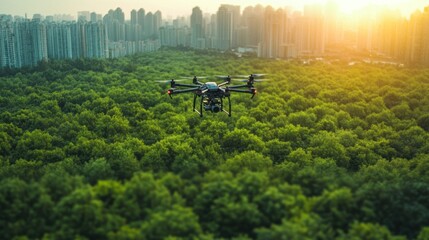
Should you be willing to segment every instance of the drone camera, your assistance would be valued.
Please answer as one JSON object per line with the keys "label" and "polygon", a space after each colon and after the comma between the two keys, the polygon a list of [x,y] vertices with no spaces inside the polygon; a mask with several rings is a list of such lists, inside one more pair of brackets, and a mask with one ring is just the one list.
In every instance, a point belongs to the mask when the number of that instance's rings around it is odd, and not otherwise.
{"label": "drone camera", "polygon": [[214,113],[216,113],[220,112],[221,108],[220,108],[219,104],[211,103],[213,104],[205,105],[204,108],[206,111],[210,111]]}
{"label": "drone camera", "polygon": [[204,107],[205,111],[210,111],[214,113],[217,113],[221,111],[221,109],[220,102],[216,100],[208,101],[206,100],[202,103],[204,103]]}
{"label": "drone camera", "polygon": [[215,113],[218,113],[220,111],[220,107],[217,105],[215,104],[211,106],[211,111]]}

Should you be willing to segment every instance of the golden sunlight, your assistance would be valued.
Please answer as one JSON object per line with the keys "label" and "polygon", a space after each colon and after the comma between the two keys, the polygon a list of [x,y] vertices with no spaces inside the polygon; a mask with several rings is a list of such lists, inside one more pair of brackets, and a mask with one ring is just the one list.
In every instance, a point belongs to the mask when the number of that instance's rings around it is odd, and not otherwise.
{"label": "golden sunlight", "polygon": [[[253,1],[246,1],[246,4],[257,3],[264,5],[271,5],[274,7],[282,7],[291,6],[297,9],[300,9],[306,5],[317,4],[323,5],[328,4],[333,4],[337,6],[340,11],[349,14],[360,10],[369,6],[383,7],[387,7],[392,10],[400,10],[403,15],[409,15],[417,9],[422,8],[427,2],[423,0],[302,0],[297,3],[291,3],[290,1],[278,0],[257,0]],[[236,0],[235,3],[243,5],[242,1]]]}

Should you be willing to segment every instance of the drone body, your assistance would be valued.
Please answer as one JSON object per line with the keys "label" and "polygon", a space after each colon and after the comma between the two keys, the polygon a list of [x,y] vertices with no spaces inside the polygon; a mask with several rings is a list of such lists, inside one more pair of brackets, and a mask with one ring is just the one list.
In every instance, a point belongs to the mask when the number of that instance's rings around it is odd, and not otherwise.
{"label": "drone body", "polygon": [[[196,76],[193,77],[193,84],[183,84],[177,83],[174,79],[170,81],[171,87],[168,91],[169,96],[176,94],[187,93],[194,93],[193,111],[198,113],[202,118],[203,114],[203,111],[209,111],[214,113],[223,112],[230,116],[231,116],[231,104],[230,97],[232,92],[246,93],[251,94],[253,98],[256,93],[256,89],[253,85],[256,77],[263,76],[259,75],[251,74],[247,80],[240,80],[247,83],[242,85],[228,86],[231,82],[231,76],[218,76],[225,81],[219,84],[215,82],[200,82]],[[200,98],[199,109],[196,108],[197,98]],[[224,106],[227,99],[227,108]]]}

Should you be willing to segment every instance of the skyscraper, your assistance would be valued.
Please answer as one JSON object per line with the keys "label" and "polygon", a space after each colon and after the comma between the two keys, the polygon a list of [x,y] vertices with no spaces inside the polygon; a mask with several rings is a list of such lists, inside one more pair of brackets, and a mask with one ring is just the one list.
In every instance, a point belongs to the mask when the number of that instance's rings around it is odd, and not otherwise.
{"label": "skyscraper", "polygon": [[420,59],[421,63],[425,66],[429,66],[429,6],[428,6],[426,7],[425,8],[421,19],[422,23],[422,35],[421,33],[422,38],[421,40],[422,46],[422,50]]}
{"label": "skyscraper", "polygon": [[153,38],[156,39],[159,37],[159,29],[162,25],[162,15],[161,11],[157,10],[153,16]]}
{"label": "skyscraper", "polygon": [[85,34],[86,50],[86,56],[89,58],[106,58],[108,57],[107,52],[107,41],[105,29],[104,25],[98,22],[99,23],[87,23],[85,26],[85,30],[86,30]]}
{"label": "skyscraper", "polygon": [[203,25],[203,19],[202,12],[199,7],[194,7],[192,11],[191,20],[191,47],[196,48],[205,48],[204,30]]}
{"label": "skyscraper", "polygon": [[255,47],[261,42],[262,34],[262,30],[264,19],[264,10],[262,6],[260,5],[255,6],[257,7],[248,7],[244,9],[243,14],[243,20],[244,26],[248,28],[246,39],[246,45]]}
{"label": "skyscraper", "polygon": [[0,67],[20,67],[17,64],[15,56],[15,51],[16,53],[14,41],[13,27],[12,22],[8,19],[4,19],[0,18]]}
{"label": "skyscraper", "polygon": [[137,13],[137,20],[139,27],[140,31],[139,36],[139,40],[143,40],[145,36],[145,28],[144,30],[145,24],[145,10],[142,8],[140,8]]}
{"label": "skyscraper", "polygon": [[286,13],[281,9],[275,10],[271,7],[267,7],[265,11],[263,25],[263,30],[260,54],[263,57],[273,58],[284,57],[285,53],[286,27],[286,19],[287,21]]}
{"label": "skyscraper", "polygon": [[343,41],[343,25],[341,17],[339,13],[339,7],[335,2],[331,1],[330,1],[326,4],[325,9],[325,42],[327,46],[333,46]]}
{"label": "skyscraper", "polygon": [[[225,37],[229,36],[230,40],[229,38],[230,43],[227,49],[229,49],[238,47],[238,41],[237,35],[238,33],[238,29],[240,25],[241,14],[240,11],[240,6],[233,5],[227,4],[222,4],[219,9],[218,14],[222,7],[222,11],[221,13],[223,17],[220,18],[220,20],[218,16],[218,29],[219,36],[221,36]],[[220,45],[223,46],[222,50],[227,50],[223,48],[226,47],[226,40],[224,39],[220,41],[223,41],[224,43]],[[219,27],[221,27],[221,31],[223,31],[224,32],[219,32]],[[223,24],[219,24],[221,22]],[[226,26],[229,25],[231,26]]]}
{"label": "skyscraper", "polygon": [[319,56],[323,54],[325,50],[325,24],[323,14],[323,9],[321,5],[313,5],[305,6],[304,15],[308,19],[309,35],[309,42],[308,48],[310,55],[315,56]]}
{"label": "skyscraper", "polygon": [[153,36],[154,32],[154,14],[153,16],[152,12],[148,12],[145,16],[144,25],[145,38],[149,38]]}
{"label": "skyscraper", "polygon": [[133,9],[130,14],[131,25],[137,25],[138,23],[138,18],[137,11],[134,9]]}
{"label": "skyscraper", "polygon": [[121,8],[117,8],[116,10],[109,10],[108,14],[104,15],[103,21],[107,28],[107,31],[109,40],[114,41],[121,41],[125,40],[125,18],[124,13],[123,13]]}
{"label": "skyscraper", "polygon": [[227,50],[232,48],[233,28],[233,13],[223,6],[222,6],[218,9],[217,16],[217,32],[216,36],[217,42],[217,48],[221,50]]}
{"label": "skyscraper", "polygon": [[134,8],[130,13],[131,21],[125,24],[125,32],[126,36],[125,40],[128,41],[138,41],[140,38],[141,32],[141,28],[138,24],[138,14],[136,10]]}
{"label": "skyscraper", "polygon": [[31,40],[33,51],[33,53],[32,66],[36,66],[40,61],[47,61],[48,59],[47,48],[46,27],[44,23],[37,21],[32,20],[30,27],[31,33]]}
{"label": "skyscraper", "polygon": [[90,15],[91,15],[89,11],[79,11],[77,15],[78,16],[78,20],[85,21],[90,21]]}
{"label": "skyscraper", "polygon": [[68,59],[73,58],[72,43],[72,34],[70,24],[66,23],[53,23],[47,25],[47,29],[46,34],[47,36],[48,54],[49,59]]}

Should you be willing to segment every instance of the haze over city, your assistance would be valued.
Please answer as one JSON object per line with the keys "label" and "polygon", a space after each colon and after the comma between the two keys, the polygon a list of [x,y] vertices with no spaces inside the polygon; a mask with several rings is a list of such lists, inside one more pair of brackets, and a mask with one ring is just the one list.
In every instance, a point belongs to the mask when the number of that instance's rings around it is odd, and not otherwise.
{"label": "haze over city", "polygon": [[[63,14],[69,14],[75,16],[78,11],[93,11],[104,14],[110,9],[114,9],[118,7],[122,8],[124,12],[128,13],[133,9],[144,8],[148,11],[153,11],[160,10],[165,17],[173,17],[185,15],[189,15],[193,7],[199,6],[203,12],[215,13],[220,4],[227,4],[241,5],[242,9],[247,6],[252,5],[261,4],[265,6],[270,5],[276,8],[289,6],[300,11],[304,5],[311,4],[326,4],[330,0],[308,0],[296,1],[286,0],[282,1],[274,0],[246,0],[248,1],[236,0],[221,1],[211,0],[201,1],[197,0],[179,1],[173,2],[169,0],[150,0],[146,1],[136,0],[124,0],[120,1],[114,0],[64,0],[60,1],[42,0],[35,1],[31,0],[0,0],[1,9],[0,13],[24,16],[27,13],[29,17],[37,13],[44,15]],[[348,1],[332,0],[340,6],[341,11],[348,13],[362,8],[369,5],[378,5],[387,6],[393,9],[399,9],[404,16],[408,16],[417,9],[422,9],[428,1],[422,0],[374,0]],[[128,14],[125,18],[129,18]]]}
{"label": "haze over city", "polygon": [[[3,15],[0,11],[0,42],[5,43],[0,45],[0,67],[12,67],[35,66],[41,61],[52,59],[115,58],[140,53],[156,51],[164,47],[181,47],[204,50],[231,51],[257,57],[287,59],[314,58],[349,59],[354,56],[362,56],[415,65],[429,65],[429,6],[420,8],[424,1],[383,0],[377,1],[363,0],[358,3],[351,1],[327,0],[308,0],[300,2],[301,6],[288,1],[276,2],[272,0],[255,0],[243,2],[232,0],[227,3],[208,1],[201,4],[192,0],[182,4],[167,4],[165,0],[143,2],[135,0],[120,1],[106,0],[91,1],[87,4],[78,0],[73,2],[67,1],[49,5],[47,0],[38,1],[36,6],[32,3],[24,4],[22,0],[2,4]],[[404,10],[412,8],[407,15]],[[25,13],[19,15],[17,9]]]}

